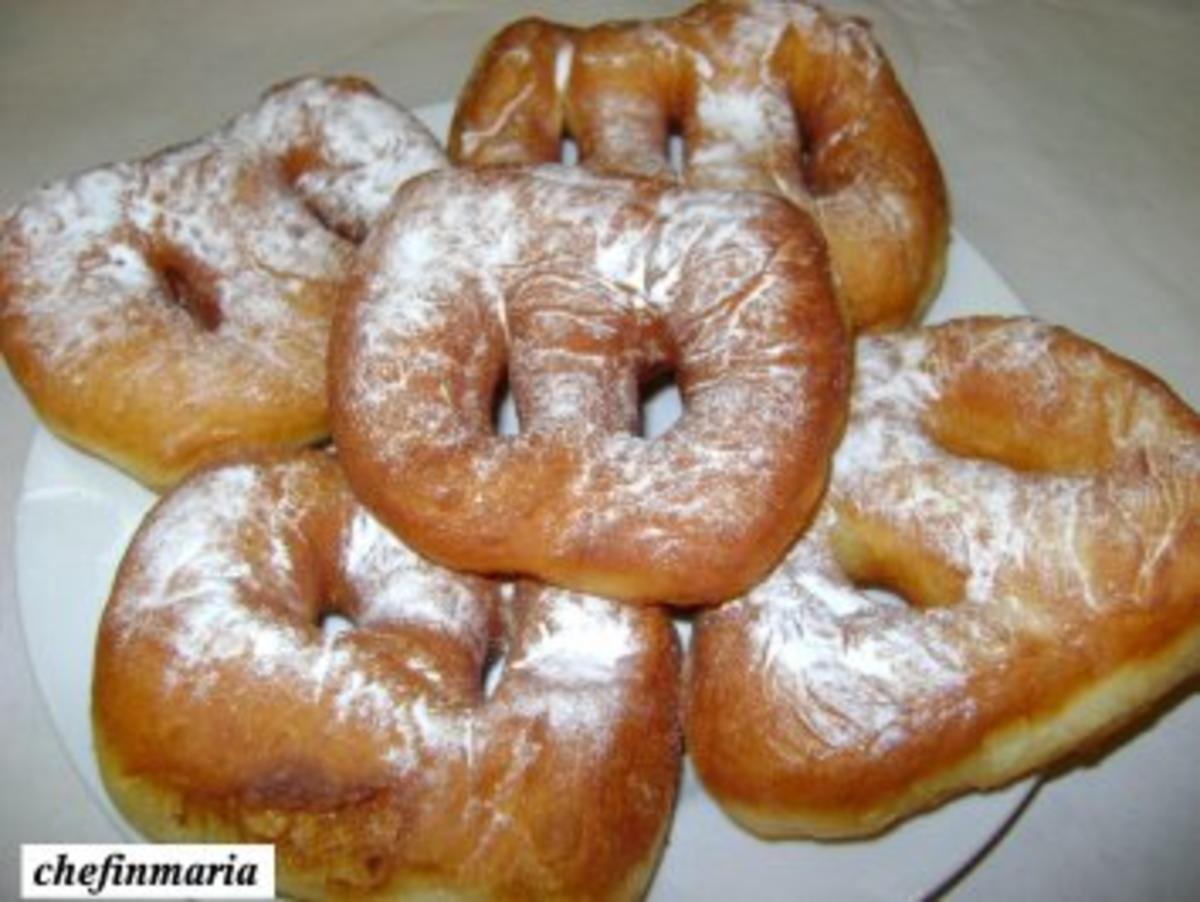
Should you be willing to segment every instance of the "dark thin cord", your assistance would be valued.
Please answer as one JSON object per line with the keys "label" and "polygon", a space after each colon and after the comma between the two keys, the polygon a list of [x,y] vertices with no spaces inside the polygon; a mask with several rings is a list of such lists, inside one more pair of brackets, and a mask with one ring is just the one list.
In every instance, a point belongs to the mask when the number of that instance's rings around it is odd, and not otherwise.
{"label": "dark thin cord", "polygon": [[994,835],[974,854],[946,879],[923,897],[921,902],[937,902],[948,897],[1006,838],[1030,806],[1040,791],[1044,783],[1044,778],[1039,778],[1026,796],[1008,817]]}

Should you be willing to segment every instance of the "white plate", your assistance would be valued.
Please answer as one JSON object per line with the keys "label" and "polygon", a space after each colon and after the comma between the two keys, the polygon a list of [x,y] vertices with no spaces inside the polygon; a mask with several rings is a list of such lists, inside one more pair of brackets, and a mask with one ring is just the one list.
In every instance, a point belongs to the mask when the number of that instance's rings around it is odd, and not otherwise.
{"label": "white plate", "polygon": [[[89,706],[94,637],[110,584],[126,544],[155,496],[101,461],[81,454],[39,428],[33,440],[17,510],[16,539],[17,582],[24,633],[35,675],[65,750],[100,806],[130,837],[137,836],[115,810],[103,789],[92,749]],[[685,774],[668,847],[653,887],[653,898],[730,898],[752,890],[756,899],[827,898],[852,899],[914,898],[930,891],[971,858],[1016,811],[1033,786],[1029,780],[1001,792],[967,796],[905,823],[881,837],[867,841],[838,843],[760,841],[736,828],[704,794],[690,770]],[[1020,314],[1026,312],[1000,277],[960,234],[951,241],[947,279],[926,320],[930,322],[976,313]],[[657,432],[678,410],[677,395],[664,392],[649,405],[647,431]],[[448,103],[417,111],[442,135],[450,119]]]}

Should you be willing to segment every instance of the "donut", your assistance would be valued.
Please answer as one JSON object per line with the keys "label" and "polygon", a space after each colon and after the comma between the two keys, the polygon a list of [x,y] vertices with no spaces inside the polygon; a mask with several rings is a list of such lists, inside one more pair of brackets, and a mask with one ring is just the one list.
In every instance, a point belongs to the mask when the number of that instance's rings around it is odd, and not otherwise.
{"label": "donut", "polygon": [[397,183],[445,163],[436,141],[415,118],[379,95],[367,82],[352,78],[306,78],[275,87],[254,108],[208,136],[136,161],[103,166],[42,188],[11,210],[0,225],[0,351],[40,418],[61,437],[118,465],[152,488],[168,486],[202,463],[249,448],[304,445],[328,435],[325,364],[331,310],[356,245],[385,206]]}
{"label": "donut", "polygon": [[[948,237],[947,198],[940,166],[915,111],[865,21],[835,15],[802,1],[702,3],[674,18],[606,23],[581,29],[529,18],[509,25],[488,43],[459,97],[450,135],[450,156],[457,162],[475,165],[559,160],[564,136],[574,139],[580,162],[599,170],[683,180],[696,187],[765,191],[785,197],[815,216],[827,239],[841,295],[857,330],[885,330],[914,320],[941,282]],[[682,162],[677,175],[668,149],[672,134],[682,137]]]}
{"label": "donut", "polygon": [[835,459],[830,488],[812,527],[767,580],[744,597],[698,618],[689,653],[685,711],[687,745],[704,786],[733,818],[760,835],[842,837],[870,834],[954,794],[996,786],[1097,744],[1200,670],[1200,418],[1153,375],[1078,336],[1034,321],[982,318],[859,340],[849,423]]}
{"label": "donut", "polygon": [[[597,176],[576,168],[549,166],[525,171],[503,168],[437,171],[407,183],[361,250],[358,267],[334,319],[330,364],[332,429],[349,482],[367,506],[417,552],[452,568],[495,574],[520,573],[566,588],[620,600],[692,605],[734,596],[765,574],[805,524],[823,489],[828,462],[845,414],[850,346],[830,283],[824,244],[801,211],[770,195],[691,191],[656,181]],[[675,373],[684,414],[664,435],[649,440],[639,434],[639,387],[663,371]],[[521,434],[498,437],[490,422],[497,388],[506,377],[515,400]]]}
{"label": "donut", "polygon": [[[525,583],[508,597],[488,580],[452,573],[420,559],[352,499],[335,458],[312,450],[243,458],[195,473],[162,499],[140,528],[120,568],[99,628],[93,686],[94,743],[106,788],[130,822],[152,840],[273,843],[279,890],[295,897],[388,899],[414,895],[483,898],[633,898],[648,883],[669,821],[679,769],[678,649],[667,615]],[[500,648],[505,655],[494,688],[485,688],[485,672]],[[320,625],[331,611],[353,622],[341,632]]]}

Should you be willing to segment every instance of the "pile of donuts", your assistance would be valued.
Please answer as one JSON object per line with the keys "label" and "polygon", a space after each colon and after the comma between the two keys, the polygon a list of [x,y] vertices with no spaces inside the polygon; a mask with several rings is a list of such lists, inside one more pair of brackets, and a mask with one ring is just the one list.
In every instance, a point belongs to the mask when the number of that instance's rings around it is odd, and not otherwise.
{"label": "pile of donuts", "polygon": [[[1104,739],[1200,670],[1200,418],[1151,373],[1065,330],[1030,319],[974,318],[914,326],[939,285],[949,239],[946,189],[929,140],[867,24],[805,3],[714,0],[669,19],[572,28],[530,19],[505,27],[484,49],[457,103],[447,154],[415,118],[357,78],[304,78],[271,89],[255,107],[207,137],[134,161],[103,166],[37,190],[0,224],[0,346],[10,370],[50,430],[163,492],[121,562],[97,635],[92,703],[96,754],[110,795],[132,824],[153,840],[273,842],[281,889],[303,898],[375,898],[442,893],[475,897],[635,898],[647,890],[668,832],[684,753],[717,805],[762,837],[865,837],[960,793],[1003,784]],[[673,375],[683,412],[664,434],[647,437],[640,403],[647,386]],[[520,431],[497,433],[497,398],[508,388]],[[685,648],[672,611],[694,608]],[[558,165],[568,138],[580,165]]]}

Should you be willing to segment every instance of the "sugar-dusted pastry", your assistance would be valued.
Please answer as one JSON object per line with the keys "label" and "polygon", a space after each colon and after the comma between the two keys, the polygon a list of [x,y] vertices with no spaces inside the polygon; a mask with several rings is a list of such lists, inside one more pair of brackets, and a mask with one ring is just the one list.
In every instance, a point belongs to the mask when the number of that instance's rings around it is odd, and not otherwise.
{"label": "sugar-dusted pastry", "polygon": [[713,0],[668,19],[604,23],[581,29],[528,18],[504,28],[485,48],[459,98],[450,138],[450,155],[458,162],[475,165],[558,161],[564,137],[575,139],[581,163],[597,170],[674,178],[668,150],[672,133],[682,137],[682,181],[690,186],[757,190],[780,194],[814,215],[827,237],[839,286],[855,328],[879,330],[910,322],[936,291],[944,265],[948,231],[946,192],[940,167],[915,111],[866,23],[798,0]]}
{"label": "sugar-dusted pastry", "polygon": [[61,437],[111,461],[152,487],[166,487],[203,462],[247,448],[302,445],[327,436],[325,360],[332,307],[354,250],[399,184],[416,174],[445,165],[438,143],[415,118],[355,78],[305,78],[272,88],[256,107],[210,135],[137,161],[107,165],[41,188],[0,220],[0,348],[14,376],[45,423]]}
{"label": "sugar-dusted pastry", "polygon": [[[357,277],[335,318],[330,374],[334,434],[350,483],[369,508],[419,552],[448,566],[486,573],[526,573],[547,582],[612,598],[688,605],[718,601],[748,589],[774,564],[807,521],[824,487],[829,456],[843,425],[850,366],[847,334],[830,285],[825,247],[805,214],[768,194],[690,191],[655,181],[594,176],[574,167],[528,169],[445,170],[409,182],[363,249]],[[664,370],[675,372],[684,413],[666,434],[649,440],[639,435],[639,386]],[[492,426],[493,403],[506,377],[515,399],[521,434],[499,437]]]}
{"label": "sugar-dusted pastry", "polygon": [[1068,332],[1029,320],[966,319],[937,327],[860,340],[849,426],[835,458],[831,487],[814,524],[772,575],[743,598],[699,617],[691,644],[686,715],[688,750],[707,789],[740,823],[765,836],[851,836],[871,833],[957,793],[999,785],[1105,737],[1200,670],[1200,418],[1148,372]]}
{"label": "sugar-dusted pastry", "polygon": [[[647,885],[666,833],[678,777],[677,645],[666,614],[525,584],[504,600],[495,583],[446,571],[421,559],[380,526],[350,495],[334,457],[311,451],[235,462],[195,474],[163,499],[143,523],[121,565],[98,634],[93,690],[95,742],[104,783],[129,822],[155,841],[273,843],[279,889],[300,898],[387,899],[417,895],[480,898],[635,898]],[[322,628],[323,616],[336,612],[352,622],[346,630]],[[505,652],[499,679],[484,682],[497,648]]]}

